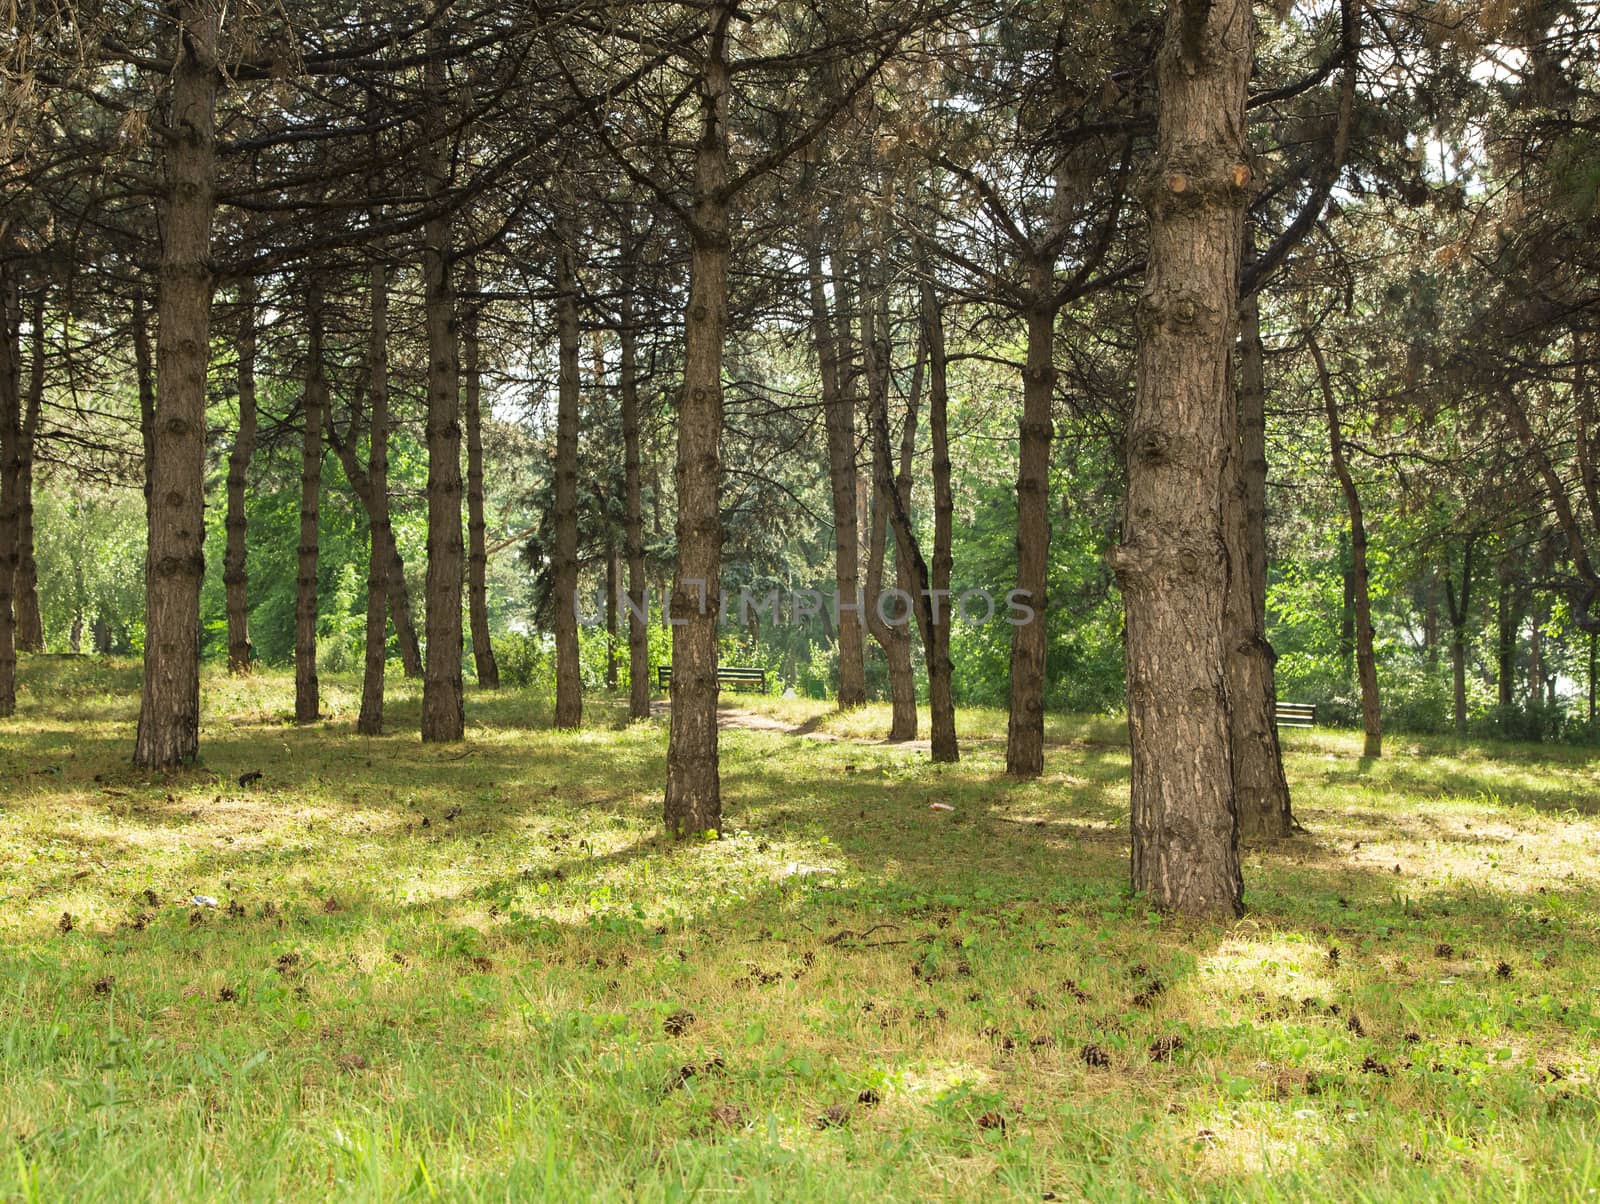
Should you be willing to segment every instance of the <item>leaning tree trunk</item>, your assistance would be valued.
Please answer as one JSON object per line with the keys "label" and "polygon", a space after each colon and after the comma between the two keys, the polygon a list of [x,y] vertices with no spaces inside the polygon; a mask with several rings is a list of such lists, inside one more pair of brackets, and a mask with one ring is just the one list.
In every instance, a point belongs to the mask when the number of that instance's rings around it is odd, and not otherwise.
{"label": "leaning tree trunk", "polygon": [[1260,336],[1258,300],[1254,292],[1241,302],[1237,438],[1231,479],[1226,483],[1225,516],[1230,568],[1226,615],[1226,651],[1234,782],[1241,837],[1280,839],[1290,835],[1295,827],[1276,725],[1275,653],[1265,635],[1266,543],[1265,514],[1265,409],[1264,350]]}
{"label": "leaning tree trunk", "polygon": [[720,500],[723,399],[722,373],[726,332],[731,225],[726,192],[729,165],[727,28],[732,6],[718,3],[711,8],[713,30],[700,72],[700,137],[695,151],[694,206],[690,223],[690,286],[686,312],[682,392],[679,406],[676,469],[678,567],[671,602],[672,637],[672,691],[664,827],[679,839],[722,829],[718,747],[716,666],[722,535]]}
{"label": "leaning tree trunk", "polygon": [[578,472],[580,337],[576,268],[575,232],[566,228],[558,252],[558,396],[556,436],[553,561],[554,627],[556,654],[556,700],[554,722],[557,728],[578,728],[582,721],[582,690],[577,610],[578,572]]}
{"label": "leaning tree trunk", "polygon": [[387,650],[386,612],[389,606],[391,563],[398,558],[394,548],[387,501],[388,440],[389,436],[387,336],[388,279],[386,265],[377,262],[371,270],[369,342],[367,352],[367,393],[370,405],[368,470],[365,474],[372,503],[366,506],[369,526],[369,552],[362,697],[357,724],[359,733],[379,736],[383,728]]}
{"label": "leaning tree trunk", "polygon": [[820,231],[814,231],[809,251],[809,284],[813,336],[818,358],[827,443],[834,532],[834,562],[836,595],[839,607],[838,655],[839,665],[838,704],[842,709],[864,705],[866,697],[858,532],[854,394],[841,383],[840,346],[835,334],[824,285]]}
{"label": "leaning tree trunk", "polygon": [[1244,107],[1252,55],[1253,17],[1245,0],[1170,0],[1156,72],[1159,98],[1155,160],[1144,198],[1150,217],[1146,275],[1138,313],[1139,345],[1136,397],[1127,435],[1128,486],[1122,544],[1112,551],[1112,563],[1125,599],[1131,771],[1132,885],[1159,906],[1190,913],[1238,914],[1242,909],[1225,662],[1225,600],[1229,568],[1222,516],[1236,421],[1228,364],[1234,336],[1247,170]]}
{"label": "leaning tree trunk", "polygon": [[[870,417],[874,485],[865,604],[865,615],[869,630],[884,651],[888,666],[891,700],[891,725],[887,740],[893,744],[916,739],[918,714],[909,630],[913,608],[898,594],[884,595],[882,587],[890,523],[897,503],[886,416],[890,371],[886,330],[879,331],[877,292],[867,253],[861,255],[860,338],[868,392],[867,404]],[[900,594],[909,594],[905,587],[904,558],[897,556],[897,587]]]}
{"label": "leaning tree trunk", "polygon": [[934,539],[930,587],[932,638],[927,657],[930,703],[931,753],[933,762],[955,762],[959,760],[953,693],[953,664],[950,651],[950,635],[954,617],[954,602],[950,589],[953,569],[953,493],[948,431],[948,370],[943,315],[931,279],[925,278],[922,285],[922,313],[929,371],[929,411],[934,501]]}
{"label": "leaning tree trunk", "polygon": [[[464,738],[463,646],[461,612],[463,569],[461,450],[458,329],[451,279],[451,231],[449,213],[441,208],[425,225],[423,265],[425,322],[429,357],[427,413],[428,473],[427,477],[428,521],[425,634],[426,640],[421,736],[425,742],[454,742]],[[444,121],[446,102],[443,57],[448,30],[436,25],[430,40],[431,55],[423,77],[432,112],[423,159],[426,195],[432,204],[440,201],[448,183]]]}
{"label": "leaning tree trunk", "polygon": [[16,286],[4,262],[0,260],[0,718],[15,714],[17,653],[14,592],[18,553],[19,519],[17,489],[21,432],[20,412],[19,319]]}
{"label": "leaning tree trunk", "polygon": [[211,235],[215,196],[215,107],[221,81],[218,58],[221,6],[218,0],[187,0],[177,6],[178,38],[170,80],[170,112],[165,125],[174,132],[165,144],[166,198],[161,214],[156,403],[153,426],[147,546],[144,671],[134,762],[143,769],[171,769],[198,756],[199,701],[200,592],[203,575],[205,412],[212,290]]}
{"label": "leaning tree trunk", "polygon": [[[479,303],[475,296],[463,308],[462,339],[467,452],[468,552],[469,575],[468,584],[470,627],[478,685],[485,689],[499,689],[499,673],[492,646],[487,601],[487,555],[484,504],[484,471],[482,442],[480,346],[478,333]],[[476,293],[477,283],[475,273],[468,284],[469,291]]]}
{"label": "leaning tree trunk", "polygon": [[[361,467],[351,439],[337,439],[330,424],[329,440],[351,486],[367,515],[370,534],[384,563],[384,578],[388,609],[394,624],[404,675],[409,678],[422,677],[422,653],[415,626],[404,564],[394,535],[385,474],[383,483],[375,486],[376,473]],[[373,395],[373,431],[377,431],[377,391]],[[387,374],[387,360],[385,351],[378,370]],[[381,387],[387,416],[387,385],[385,380]],[[386,458],[388,431],[386,417],[383,438]]]}
{"label": "leaning tree trunk", "polygon": [[1047,590],[1049,549],[1048,482],[1052,429],[1051,406],[1056,376],[1052,353],[1056,307],[1048,298],[1053,286],[1053,267],[1048,260],[1034,263],[1031,282],[1035,302],[1027,312],[1027,354],[1024,368],[1017,485],[1016,580],[1015,602],[1030,609],[1032,615],[1012,627],[1012,640],[1006,770],[1010,776],[1026,779],[1039,776],[1043,770],[1044,696],[1047,646]]}
{"label": "leaning tree trunk", "polygon": [[45,292],[42,288],[34,297],[31,316],[30,359],[29,380],[18,445],[18,463],[16,476],[18,521],[18,559],[15,584],[16,642],[19,651],[38,653],[44,652],[44,634],[37,586],[38,582],[35,541],[33,493],[33,471],[36,441],[41,418],[45,376],[45,347],[44,324],[46,304]]}
{"label": "leaning tree trunk", "polygon": [[629,674],[630,678],[630,719],[642,719],[648,717],[650,696],[646,565],[644,551],[636,335],[632,327],[633,317],[631,288],[625,285],[621,301],[619,336],[621,415],[624,440],[625,500],[625,537],[628,579]]}
{"label": "leaning tree trunk", "polygon": [[249,465],[256,445],[258,420],[255,372],[257,345],[256,313],[257,293],[255,280],[249,276],[240,284],[240,317],[237,347],[238,360],[237,375],[239,422],[236,438],[229,455],[226,485],[226,538],[223,579],[225,590],[230,672],[238,675],[249,671],[254,657],[248,629],[247,562],[247,478]]}
{"label": "leaning tree trunk", "polygon": [[323,290],[321,281],[313,277],[308,292],[308,321],[307,372],[303,400],[303,431],[301,481],[301,497],[296,605],[296,694],[295,719],[300,725],[320,719],[320,698],[317,668],[318,576],[323,415],[328,405],[328,389],[324,356]]}
{"label": "leaning tree trunk", "polygon": [[1350,529],[1352,591],[1355,616],[1355,649],[1364,725],[1364,757],[1381,757],[1381,716],[1370,600],[1370,580],[1367,556],[1368,543],[1359,493],[1347,463],[1337,400],[1325,360],[1316,341],[1311,339],[1309,345],[1324,400],[1329,432],[1332,465],[1345,499]]}

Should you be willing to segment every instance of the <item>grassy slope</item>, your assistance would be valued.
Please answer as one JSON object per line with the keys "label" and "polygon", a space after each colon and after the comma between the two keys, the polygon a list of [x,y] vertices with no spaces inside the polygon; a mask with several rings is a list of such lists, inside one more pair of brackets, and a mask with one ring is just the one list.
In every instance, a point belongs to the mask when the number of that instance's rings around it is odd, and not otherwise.
{"label": "grassy slope", "polygon": [[1322,732],[1291,737],[1290,775],[1307,836],[1246,855],[1250,915],[1236,924],[1183,924],[1151,915],[1125,894],[1125,750],[1111,721],[1056,720],[1045,780],[1020,786],[1002,778],[1002,716],[964,716],[970,751],[959,767],[932,767],[917,753],[835,737],[881,731],[884,711],[830,718],[815,703],[740,701],[811,736],[740,730],[724,734],[725,841],[674,849],[655,838],[665,733],[659,723],[625,727],[615,706],[591,702],[588,732],[550,734],[542,699],[472,696],[467,748],[422,748],[414,695],[397,686],[391,738],[355,738],[350,684],[331,684],[332,721],[304,731],[285,725],[292,686],[282,675],[206,682],[205,767],[167,781],[128,768],[137,678],[80,662],[25,663],[24,717],[0,730],[0,1198],[675,1198],[696,1192],[761,1199],[1069,1198],[1590,1199],[1600,1184],[1595,938],[1600,911],[1600,781],[1576,751],[1397,741],[1390,760],[1362,763],[1356,738]]}

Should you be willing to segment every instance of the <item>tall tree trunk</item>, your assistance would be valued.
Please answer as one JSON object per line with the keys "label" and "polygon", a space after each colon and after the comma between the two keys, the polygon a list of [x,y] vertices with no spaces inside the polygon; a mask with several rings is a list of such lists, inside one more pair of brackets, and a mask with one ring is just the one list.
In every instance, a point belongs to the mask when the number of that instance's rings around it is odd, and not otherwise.
{"label": "tall tree trunk", "polygon": [[605,678],[607,690],[614,693],[619,687],[618,630],[618,593],[621,576],[620,555],[614,537],[609,537],[606,550],[606,587],[605,618],[607,635],[606,672]]}
{"label": "tall tree trunk", "polygon": [[[425,321],[429,356],[427,418],[428,473],[427,477],[428,521],[425,630],[426,638],[421,735],[424,742],[454,742],[464,738],[463,650],[461,604],[463,569],[461,446],[458,328],[451,278],[451,230],[449,213],[441,209],[425,225],[423,264]],[[429,37],[430,58],[423,75],[431,116],[422,160],[425,194],[430,202],[439,202],[448,184],[444,120],[447,104],[443,57],[449,30],[438,24]]]}
{"label": "tall tree trunk", "polygon": [[463,307],[462,341],[467,452],[468,546],[469,579],[468,583],[470,626],[477,679],[481,689],[499,689],[498,665],[492,648],[487,601],[487,555],[484,504],[484,468],[481,427],[481,381],[479,333],[479,306],[476,273],[471,271],[466,288],[472,296]]}
{"label": "tall tree trunk", "polygon": [[577,611],[578,571],[578,508],[577,489],[580,386],[580,332],[578,297],[576,232],[569,226],[563,231],[558,252],[557,309],[558,333],[558,400],[556,434],[553,570],[554,626],[556,653],[556,700],[554,722],[557,728],[578,728],[582,721],[582,690]]}
{"label": "tall tree trunk", "polygon": [[[909,629],[914,607],[906,605],[905,598],[884,594],[882,587],[890,523],[900,500],[896,495],[886,414],[891,372],[887,330],[878,320],[880,286],[866,251],[860,257],[860,338],[868,392],[867,402],[873,446],[874,486],[865,606],[868,629],[883,649],[888,665],[891,700],[891,725],[887,740],[892,743],[916,739],[918,714]],[[907,595],[904,558],[897,556],[897,590]]]}
{"label": "tall tree trunk", "polygon": [[1056,306],[1048,298],[1053,289],[1053,265],[1048,259],[1033,263],[1030,282],[1035,301],[1026,314],[1027,352],[1024,370],[1017,485],[1016,580],[1015,602],[1032,610],[1031,617],[1012,626],[1011,684],[1006,761],[1007,774],[1024,779],[1040,776],[1043,766],[1044,697],[1048,629],[1047,592],[1050,530],[1048,513],[1050,448],[1052,433],[1051,404],[1057,375],[1052,357]]}
{"label": "tall tree trunk", "polygon": [[[370,502],[363,502],[368,515],[369,551],[362,696],[356,729],[364,735],[380,735],[383,729],[387,651],[386,615],[393,586],[391,575],[399,554],[395,551],[387,497],[388,444],[389,432],[387,335],[388,281],[387,266],[377,261],[371,268],[369,338],[367,353],[367,393],[370,407],[368,469],[366,475]],[[404,587],[403,571],[399,583]]]}
{"label": "tall tree trunk", "polygon": [[834,533],[834,575],[840,618],[838,636],[838,704],[842,710],[866,703],[862,600],[859,560],[854,394],[841,382],[841,351],[828,305],[822,263],[821,230],[814,228],[808,251],[809,286],[813,340],[818,358],[827,444]]}
{"label": "tall tree trunk", "polygon": [[320,546],[320,506],[323,416],[328,404],[328,388],[324,358],[324,298],[322,281],[314,276],[308,290],[308,319],[307,372],[303,400],[303,430],[296,614],[296,723],[306,724],[320,719],[320,693],[317,669],[318,569]]}
{"label": "tall tree trunk", "polygon": [[1235,794],[1241,837],[1275,839],[1289,836],[1295,827],[1276,725],[1275,654],[1265,635],[1266,540],[1265,521],[1265,402],[1264,351],[1260,333],[1258,299],[1253,292],[1240,303],[1238,418],[1233,472],[1225,499],[1225,520],[1231,569],[1228,580],[1226,665],[1228,682]]}
{"label": "tall tree trunk", "polygon": [[672,599],[672,696],[664,818],[666,830],[681,838],[722,829],[718,752],[716,659],[720,590],[722,523],[720,508],[723,358],[726,333],[731,226],[726,192],[729,164],[727,30],[734,6],[718,0],[707,13],[711,30],[699,77],[699,136],[695,154],[693,210],[690,225],[691,255],[676,466],[678,568]]}
{"label": "tall tree trunk", "polygon": [[959,758],[952,684],[953,664],[950,652],[950,633],[954,618],[954,601],[950,594],[953,565],[953,492],[948,430],[948,384],[947,355],[942,310],[931,278],[925,270],[921,290],[921,307],[929,373],[930,424],[934,502],[934,541],[930,586],[932,630],[927,656],[930,703],[931,750],[933,762],[955,763]]}
{"label": "tall tree trunk", "polygon": [[1466,677],[1466,655],[1467,629],[1473,580],[1473,558],[1477,537],[1476,533],[1469,533],[1464,540],[1462,583],[1459,595],[1456,590],[1452,571],[1447,562],[1445,569],[1446,612],[1451,625],[1451,654],[1453,685],[1453,707],[1454,729],[1457,735],[1465,735],[1467,722]]}
{"label": "tall tree trunk", "polygon": [[35,543],[33,492],[33,471],[36,442],[41,419],[45,377],[45,338],[46,290],[42,287],[34,296],[31,312],[29,381],[20,432],[17,474],[18,546],[15,598],[18,650],[33,653],[44,652],[44,636],[37,584],[38,580]]}
{"label": "tall tree trunk", "polygon": [[17,565],[19,521],[17,487],[21,433],[20,409],[21,399],[19,327],[20,319],[16,284],[4,262],[0,259],[0,718],[15,714],[17,653],[14,594]]}
{"label": "tall tree trunk", "polygon": [[163,150],[167,180],[166,200],[161,212],[161,251],[157,343],[157,392],[149,502],[143,683],[134,762],[145,769],[171,769],[198,756],[199,704],[200,590],[203,576],[205,411],[212,291],[211,244],[215,183],[215,107],[221,81],[218,58],[221,12],[219,0],[184,0],[177,5],[177,44],[170,79],[170,111],[165,124],[174,133]]}
{"label": "tall tree trunk", "polygon": [[1123,539],[1110,558],[1125,597],[1131,772],[1132,885],[1159,906],[1190,913],[1238,914],[1243,908],[1225,667],[1227,554],[1222,515],[1237,422],[1228,364],[1234,336],[1246,184],[1245,99],[1252,58],[1253,19],[1245,0],[1170,0],[1157,68],[1157,155],[1145,196],[1150,222],[1145,283],[1138,310],[1139,348],[1136,397],[1127,437],[1128,483]]}
{"label": "tall tree trunk", "polygon": [[1382,727],[1370,600],[1370,579],[1367,554],[1368,542],[1359,494],[1347,463],[1336,394],[1320,347],[1313,337],[1308,344],[1315,366],[1324,401],[1329,431],[1331,462],[1345,499],[1350,531],[1350,572],[1355,623],[1355,655],[1360,686],[1364,733],[1364,757],[1381,757]]}
{"label": "tall tree trunk", "polygon": [[226,539],[223,580],[225,589],[230,672],[243,675],[252,667],[253,651],[248,629],[247,508],[248,468],[255,449],[258,423],[255,368],[257,345],[256,313],[257,289],[254,277],[246,277],[240,284],[237,376],[239,425],[229,456],[226,489]]}
{"label": "tall tree trunk", "polygon": [[[625,493],[625,537],[628,572],[629,630],[630,718],[638,720],[649,716],[650,680],[646,566],[644,550],[636,333],[633,328],[631,280],[624,285],[619,324],[619,382],[624,445]],[[631,246],[625,256],[631,270]]]}

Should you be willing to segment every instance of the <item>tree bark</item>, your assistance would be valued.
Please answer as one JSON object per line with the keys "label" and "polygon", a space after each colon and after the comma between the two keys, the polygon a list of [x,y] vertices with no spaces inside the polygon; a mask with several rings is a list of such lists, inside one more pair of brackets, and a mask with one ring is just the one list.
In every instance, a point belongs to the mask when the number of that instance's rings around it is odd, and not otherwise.
{"label": "tree bark", "polygon": [[664,817],[665,829],[681,839],[720,829],[722,825],[718,747],[716,666],[722,535],[720,506],[723,360],[726,332],[731,230],[727,196],[729,161],[727,32],[734,6],[717,1],[708,12],[710,31],[699,77],[699,136],[695,151],[689,294],[686,313],[682,394],[680,398],[676,469],[678,567],[671,603],[672,636],[672,697]]}
{"label": "tree bark", "polygon": [[841,384],[841,350],[829,309],[823,270],[820,228],[813,230],[809,249],[808,269],[813,341],[818,359],[827,446],[834,535],[834,576],[840,616],[838,635],[838,705],[842,710],[864,705],[866,698],[862,604],[859,559],[854,395]]}
{"label": "tree bark", "polygon": [[1027,351],[1024,370],[1017,485],[1016,602],[1031,609],[1031,618],[1012,626],[1011,684],[1006,762],[1008,776],[1025,779],[1039,776],[1043,769],[1044,697],[1047,646],[1047,589],[1050,530],[1048,513],[1050,448],[1052,435],[1051,405],[1056,378],[1053,349],[1056,306],[1046,299],[1053,289],[1053,264],[1048,260],[1036,260],[1030,271],[1034,304],[1026,311]]}
{"label": "tree bark", "polygon": [[607,691],[614,693],[618,690],[619,682],[618,631],[618,594],[621,577],[620,553],[612,536],[608,541],[606,549],[606,583],[605,618],[607,634],[606,671],[605,679]]}
{"label": "tree bark", "polygon": [[953,567],[953,492],[948,430],[948,385],[947,354],[942,310],[931,278],[924,269],[921,291],[921,306],[929,374],[929,410],[934,501],[934,543],[931,569],[932,637],[927,653],[930,702],[931,754],[933,762],[956,763],[959,759],[953,696],[953,665],[950,653],[950,634],[954,616],[951,582]]}
{"label": "tree bark", "polygon": [[[451,278],[451,232],[449,212],[441,208],[425,225],[423,264],[425,323],[429,358],[427,414],[428,472],[427,476],[428,522],[425,631],[426,637],[421,735],[424,742],[454,742],[464,738],[463,647],[461,605],[463,570],[461,447],[458,328]],[[442,60],[448,32],[441,24],[429,36],[431,56],[423,74],[431,114],[422,164],[426,196],[431,203],[440,200],[448,184],[444,121],[447,103]]]}
{"label": "tree bark", "polygon": [[[891,700],[891,725],[887,740],[893,744],[916,739],[918,717],[909,628],[915,606],[907,607],[904,598],[885,597],[882,587],[891,519],[900,500],[896,495],[886,415],[891,371],[887,346],[888,331],[878,329],[878,284],[867,253],[860,255],[860,338],[867,385],[867,402],[874,468],[869,561],[864,603],[868,629],[884,651],[888,666]],[[906,594],[907,578],[903,575],[904,558],[897,556],[897,588]]]}
{"label": "tree bark", "polygon": [[487,555],[484,504],[484,468],[481,423],[481,382],[479,328],[479,302],[476,297],[477,281],[475,271],[468,277],[467,292],[473,295],[462,308],[462,338],[467,454],[468,547],[469,578],[468,583],[470,626],[476,674],[480,688],[499,689],[498,668],[492,646],[487,601]]}
{"label": "tree bark", "polygon": [[[403,569],[398,569],[387,499],[388,441],[389,435],[387,334],[388,276],[386,265],[378,261],[371,268],[369,336],[367,352],[367,392],[369,403],[369,456],[366,477],[370,502],[363,498],[368,517],[369,549],[362,697],[356,730],[365,735],[381,735],[383,728],[387,650],[386,614],[393,590],[392,573],[400,571],[400,589],[404,588]],[[409,621],[409,604],[404,612]]]}
{"label": "tree bark", "polygon": [[1517,641],[1520,618],[1516,601],[1512,565],[1503,556],[1497,572],[1496,622],[1497,626],[1496,672],[1497,704],[1502,724],[1507,720],[1515,699],[1515,673]]}
{"label": "tree bark", "polygon": [[176,6],[177,44],[170,79],[170,110],[165,125],[174,132],[163,153],[167,178],[166,202],[162,210],[157,343],[157,399],[153,425],[148,524],[144,669],[134,763],[142,768],[167,770],[190,762],[198,755],[199,703],[200,590],[203,576],[205,411],[212,291],[211,236],[215,197],[215,107],[221,82],[218,55],[222,7],[217,0],[184,0]]}
{"label": "tree bark", "polygon": [[556,434],[553,563],[554,629],[556,652],[556,696],[554,722],[557,728],[578,728],[582,721],[582,690],[577,610],[578,570],[578,505],[577,492],[580,389],[580,341],[576,233],[569,225],[563,231],[558,251],[557,288],[558,356],[558,398]]}
{"label": "tree bark", "polygon": [[236,675],[248,672],[252,668],[253,650],[248,630],[247,509],[248,468],[255,449],[258,423],[255,368],[257,348],[256,310],[257,289],[254,277],[246,277],[240,284],[237,377],[239,423],[234,444],[230,450],[226,486],[226,539],[223,580],[225,589],[230,672]]}
{"label": "tree bark", "polygon": [[[646,567],[644,549],[636,332],[633,328],[631,280],[624,284],[619,327],[619,382],[624,445],[625,495],[625,537],[628,572],[629,628],[630,719],[648,718],[650,695]],[[632,247],[625,256],[631,264]]]}
{"label": "tree bark", "polygon": [[1367,535],[1359,493],[1347,463],[1336,394],[1320,347],[1314,338],[1308,342],[1323,396],[1329,431],[1331,462],[1345,499],[1350,531],[1350,568],[1351,590],[1355,619],[1355,653],[1363,717],[1365,757],[1380,758],[1382,739],[1381,712],[1371,614]]}
{"label": "tree bark", "polygon": [[21,401],[19,326],[20,318],[16,285],[4,262],[0,260],[0,719],[15,714],[17,650],[14,592],[19,553],[18,547],[19,519],[17,488],[21,433],[20,409]]}
{"label": "tree bark", "polygon": [[44,636],[37,584],[38,580],[35,550],[33,475],[36,442],[41,418],[45,378],[45,347],[44,324],[46,308],[46,290],[42,287],[34,296],[31,314],[29,382],[20,430],[16,479],[18,519],[18,559],[15,589],[16,622],[17,626],[16,643],[19,651],[37,653],[44,652]]}
{"label": "tree bark", "polygon": [[1276,725],[1275,653],[1265,636],[1266,543],[1265,518],[1265,405],[1264,350],[1260,336],[1258,296],[1253,293],[1241,300],[1237,437],[1233,461],[1235,470],[1227,484],[1225,517],[1230,562],[1227,603],[1227,668],[1235,794],[1241,837],[1275,839],[1289,836],[1295,827]]}
{"label": "tree bark", "polygon": [[155,374],[149,329],[149,316],[142,289],[136,287],[133,298],[131,320],[135,367],[136,390],[138,395],[142,446],[142,491],[148,512],[152,488],[152,478],[155,456],[155,426],[156,392]]}
{"label": "tree bark", "polygon": [[1132,886],[1159,906],[1189,913],[1235,915],[1243,910],[1225,663],[1225,604],[1229,567],[1222,515],[1237,424],[1228,363],[1234,336],[1246,185],[1245,100],[1252,59],[1253,15],[1245,0],[1170,0],[1156,71],[1158,96],[1156,156],[1145,197],[1150,223],[1145,281],[1138,312],[1139,348],[1136,395],[1127,437],[1128,484],[1123,539],[1110,558],[1125,599],[1131,758]]}
{"label": "tree bark", "polygon": [[320,506],[323,418],[329,400],[324,355],[324,299],[322,282],[314,276],[308,288],[308,333],[306,377],[302,406],[303,429],[296,611],[296,723],[307,724],[320,719],[320,690],[317,670],[318,570],[320,547]]}

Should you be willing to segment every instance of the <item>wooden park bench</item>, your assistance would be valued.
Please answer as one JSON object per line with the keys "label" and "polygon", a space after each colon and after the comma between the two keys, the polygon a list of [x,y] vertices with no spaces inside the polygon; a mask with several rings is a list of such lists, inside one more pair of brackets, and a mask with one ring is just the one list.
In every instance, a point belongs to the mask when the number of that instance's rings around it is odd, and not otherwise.
{"label": "wooden park bench", "polygon": [[[766,670],[759,668],[747,668],[728,666],[718,666],[716,672],[719,689],[726,688],[734,690],[751,690],[763,693],[768,692]],[[672,669],[669,664],[658,665],[658,684],[661,689],[670,692],[671,687]]]}
{"label": "wooden park bench", "polygon": [[1277,702],[1276,707],[1276,722],[1278,727],[1309,728],[1315,727],[1316,717],[1316,704]]}

